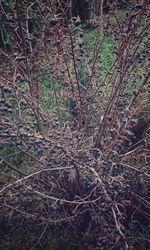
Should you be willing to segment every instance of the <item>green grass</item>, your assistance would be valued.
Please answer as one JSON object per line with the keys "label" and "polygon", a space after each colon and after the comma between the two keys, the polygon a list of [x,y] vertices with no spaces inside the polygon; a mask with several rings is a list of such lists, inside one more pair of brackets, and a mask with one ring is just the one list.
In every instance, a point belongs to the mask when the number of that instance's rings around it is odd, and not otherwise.
{"label": "green grass", "polygon": [[15,165],[16,163],[17,165],[17,162],[21,160],[21,153],[16,151],[15,147],[12,145],[6,145],[8,144],[4,145],[0,152],[0,159],[8,160],[8,159],[10,160],[11,158],[11,163]]}
{"label": "green grass", "polygon": [[[46,110],[50,110],[55,111],[56,107],[56,99],[54,93],[53,87],[53,83],[50,75],[48,74],[50,73],[44,72],[41,77],[41,101],[42,107]],[[57,83],[56,81],[55,85],[56,91],[57,89],[57,94],[59,94],[61,89],[61,87],[60,83]]]}
{"label": "green grass", "polygon": [[15,147],[14,147],[11,145],[4,145],[0,151],[0,160],[2,160],[1,164],[0,165],[0,187],[2,182],[3,183],[4,179],[6,182],[7,178],[9,181],[12,175],[12,173],[8,167],[5,167],[8,165],[4,162],[5,160],[9,162],[10,164],[15,165],[19,162],[20,162],[21,158],[21,154],[19,153],[18,155],[16,152]]}
{"label": "green grass", "polygon": [[[65,116],[67,105],[67,101],[65,97],[62,98],[61,94],[62,90],[62,86],[60,82],[58,81],[54,81],[51,77],[49,73],[45,72],[41,75],[41,81],[40,98],[40,102],[41,106],[46,113],[52,112],[56,114],[60,122],[65,119],[66,119],[66,114]],[[56,96],[55,94],[56,91]]]}
{"label": "green grass", "polygon": [[[114,49],[116,42],[113,38],[113,37],[107,34],[104,34],[104,39],[102,45],[100,49],[98,60],[98,67],[101,74],[103,76],[108,72],[111,67],[114,60],[115,60]],[[103,39],[101,34],[99,30],[97,29],[85,29],[84,31],[85,41],[88,48],[91,53],[91,57],[95,46],[98,47],[101,42],[102,38]]]}
{"label": "green grass", "polygon": [[[66,111],[67,105],[67,100],[61,100],[61,95],[62,87],[61,83],[57,81],[53,82],[51,76],[48,72],[44,72],[41,76],[41,83],[40,102],[42,107],[46,112],[48,111],[57,112],[56,97],[55,99],[54,90],[54,85],[57,93],[57,99],[59,106],[60,112],[62,115]],[[116,42],[114,41],[113,37],[105,33],[105,37],[101,47],[100,52],[98,57],[97,68],[102,78],[106,76],[104,75],[108,72],[112,65],[115,59],[115,56],[113,52],[114,48]],[[92,57],[94,52],[94,47],[98,45],[101,40],[101,35],[99,29],[83,28],[84,36],[85,48],[90,55],[89,56],[92,61]],[[86,82],[88,82],[88,75],[86,58],[83,58],[78,65],[78,73],[79,79],[81,84],[86,85]],[[47,65],[46,61],[42,64]]]}

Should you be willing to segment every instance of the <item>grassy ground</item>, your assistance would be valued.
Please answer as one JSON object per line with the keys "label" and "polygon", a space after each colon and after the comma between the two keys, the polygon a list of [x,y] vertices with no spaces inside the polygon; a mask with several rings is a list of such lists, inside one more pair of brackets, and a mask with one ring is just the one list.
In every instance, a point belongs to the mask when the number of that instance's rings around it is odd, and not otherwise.
{"label": "grassy ground", "polygon": [[114,49],[116,42],[113,37],[107,34],[104,35],[104,39],[103,39],[103,35],[101,34],[99,29],[86,29],[84,30],[85,40],[88,47],[92,52],[91,54],[92,54],[95,46],[97,47],[99,45],[99,41],[101,44],[101,40],[103,40],[101,48],[100,49],[98,58],[98,62],[99,74],[100,72],[103,77],[106,74],[112,65],[113,61],[115,60]]}
{"label": "grassy ground", "polygon": [[[98,58],[96,63],[97,73],[99,78],[103,79],[108,71],[109,71],[116,57],[114,53],[114,50],[117,43],[111,35],[105,33],[104,37],[101,48],[100,47]],[[55,99],[53,84],[50,74],[46,72],[43,72],[41,76],[41,104],[45,111],[51,110],[49,111],[57,112],[56,97]],[[85,28],[83,28],[85,47],[85,49],[92,60],[95,48],[96,47],[97,47],[102,38],[99,29]],[[78,64],[78,74],[80,83],[82,84],[82,82],[86,82],[86,77],[88,80],[88,75],[86,71],[87,70],[87,66],[86,57]],[[59,105],[60,113],[63,114],[67,107],[67,100],[63,99],[64,100],[59,100],[59,96],[61,95],[61,91],[62,87],[61,82],[57,81],[59,82],[55,82],[55,87],[57,94],[58,99],[59,101]]]}

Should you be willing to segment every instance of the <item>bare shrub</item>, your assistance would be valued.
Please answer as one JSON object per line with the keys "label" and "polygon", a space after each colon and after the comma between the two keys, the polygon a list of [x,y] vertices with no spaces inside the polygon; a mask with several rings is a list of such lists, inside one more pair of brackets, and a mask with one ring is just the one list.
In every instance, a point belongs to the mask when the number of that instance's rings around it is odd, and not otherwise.
{"label": "bare shrub", "polygon": [[[0,75],[1,87],[1,96],[0,103],[1,117],[0,134],[2,154],[1,159],[1,188],[0,192],[1,216],[15,228],[20,222],[23,227],[25,221],[36,223],[42,222],[45,228],[44,233],[50,226],[51,232],[60,232],[61,236],[59,243],[65,245],[64,237],[71,238],[78,235],[77,249],[132,249],[136,248],[141,239],[134,238],[130,240],[129,224],[134,224],[137,219],[137,214],[143,222],[149,219],[149,141],[149,118],[147,114],[148,110],[149,98],[148,82],[149,78],[147,54],[148,46],[147,0],[140,8],[133,8],[126,18],[124,23],[120,22],[114,12],[113,16],[107,16],[108,23],[104,27],[103,37],[96,43],[92,53],[85,43],[80,18],[74,18],[68,19],[66,7],[63,1],[38,1],[21,7],[17,0],[16,14],[8,16],[7,11],[1,2],[1,12],[9,29],[12,33],[12,43],[8,52],[6,48],[0,49],[1,57]],[[106,74],[100,76],[99,57],[108,31],[119,38],[115,51],[114,61]],[[39,243],[40,237],[38,242],[34,242],[36,248]],[[54,249],[61,249],[59,245]],[[148,245],[147,239],[144,244]]]}

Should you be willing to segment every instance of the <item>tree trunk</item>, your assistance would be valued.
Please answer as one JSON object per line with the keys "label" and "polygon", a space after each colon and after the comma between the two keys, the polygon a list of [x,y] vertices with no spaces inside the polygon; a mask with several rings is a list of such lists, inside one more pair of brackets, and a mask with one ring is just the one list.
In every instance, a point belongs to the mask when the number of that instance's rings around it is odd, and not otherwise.
{"label": "tree trunk", "polygon": [[84,23],[89,20],[91,19],[92,14],[92,10],[93,0],[72,0],[72,15],[73,17],[80,16],[82,22]]}

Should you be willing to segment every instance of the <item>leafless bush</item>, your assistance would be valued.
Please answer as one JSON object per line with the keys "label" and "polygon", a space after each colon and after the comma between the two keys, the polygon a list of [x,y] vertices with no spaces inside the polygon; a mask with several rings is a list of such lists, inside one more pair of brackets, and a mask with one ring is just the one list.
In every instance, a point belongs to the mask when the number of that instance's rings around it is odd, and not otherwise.
{"label": "leafless bush", "polygon": [[[79,18],[68,19],[65,5],[63,1],[50,1],[49,6],[45,1],[35,2],[22,8],[17,1],[16,16],[8,16],[5,9],[1,3],[1,10],[13,35],[12,44],[9,52],[5,49],[1,49],[1,94],[0,105],[1,115],[0,136],[3,155],[1,156],[2,176],[0,195],[1,212],[7,221],[11,220],[16,226],[24,218],[46,223],[46,230],[49,224],[53,231],[61,229],[62,235],[80,231],[85,245],[80,249],[128,249],[136,247],[136,238],[131,241],[127,230],[128,224],[133,222],[137,213],[144,220],[149,220],[149,186],[148,181],[150,176],[149,169],[149,121],[147,116],[149,99],[148,81],[149,77],[148,66],[148,59],[146,62],[146,52],[149,46],[147,36],[148,24],[146,18],[148,5],[146,0],[140,8],[134,8],[127,18],[125,26],[114,13],[113,21],[108,17],[110,33],[115,22],[115,31],[120,35],[114,63],[104,77],[99,78],[98,62],[108,25],[104,26],[104,33],[95,47],[92,56],[84,41],[84,36]],[[54,113],[50,108],[43,109],[42,82],[45,75],[48,79],[51,95],[47,98],[53,98],[55,105]],[[33,24],[31,16],[34,7],[37,13],[34,22],[40,20],[40,24],[37,29]],[[139,27],[144,21],[143,29]],[[143,126],[139,130],[138,126]],[[140,115],[140,124],[138,121]]]}

